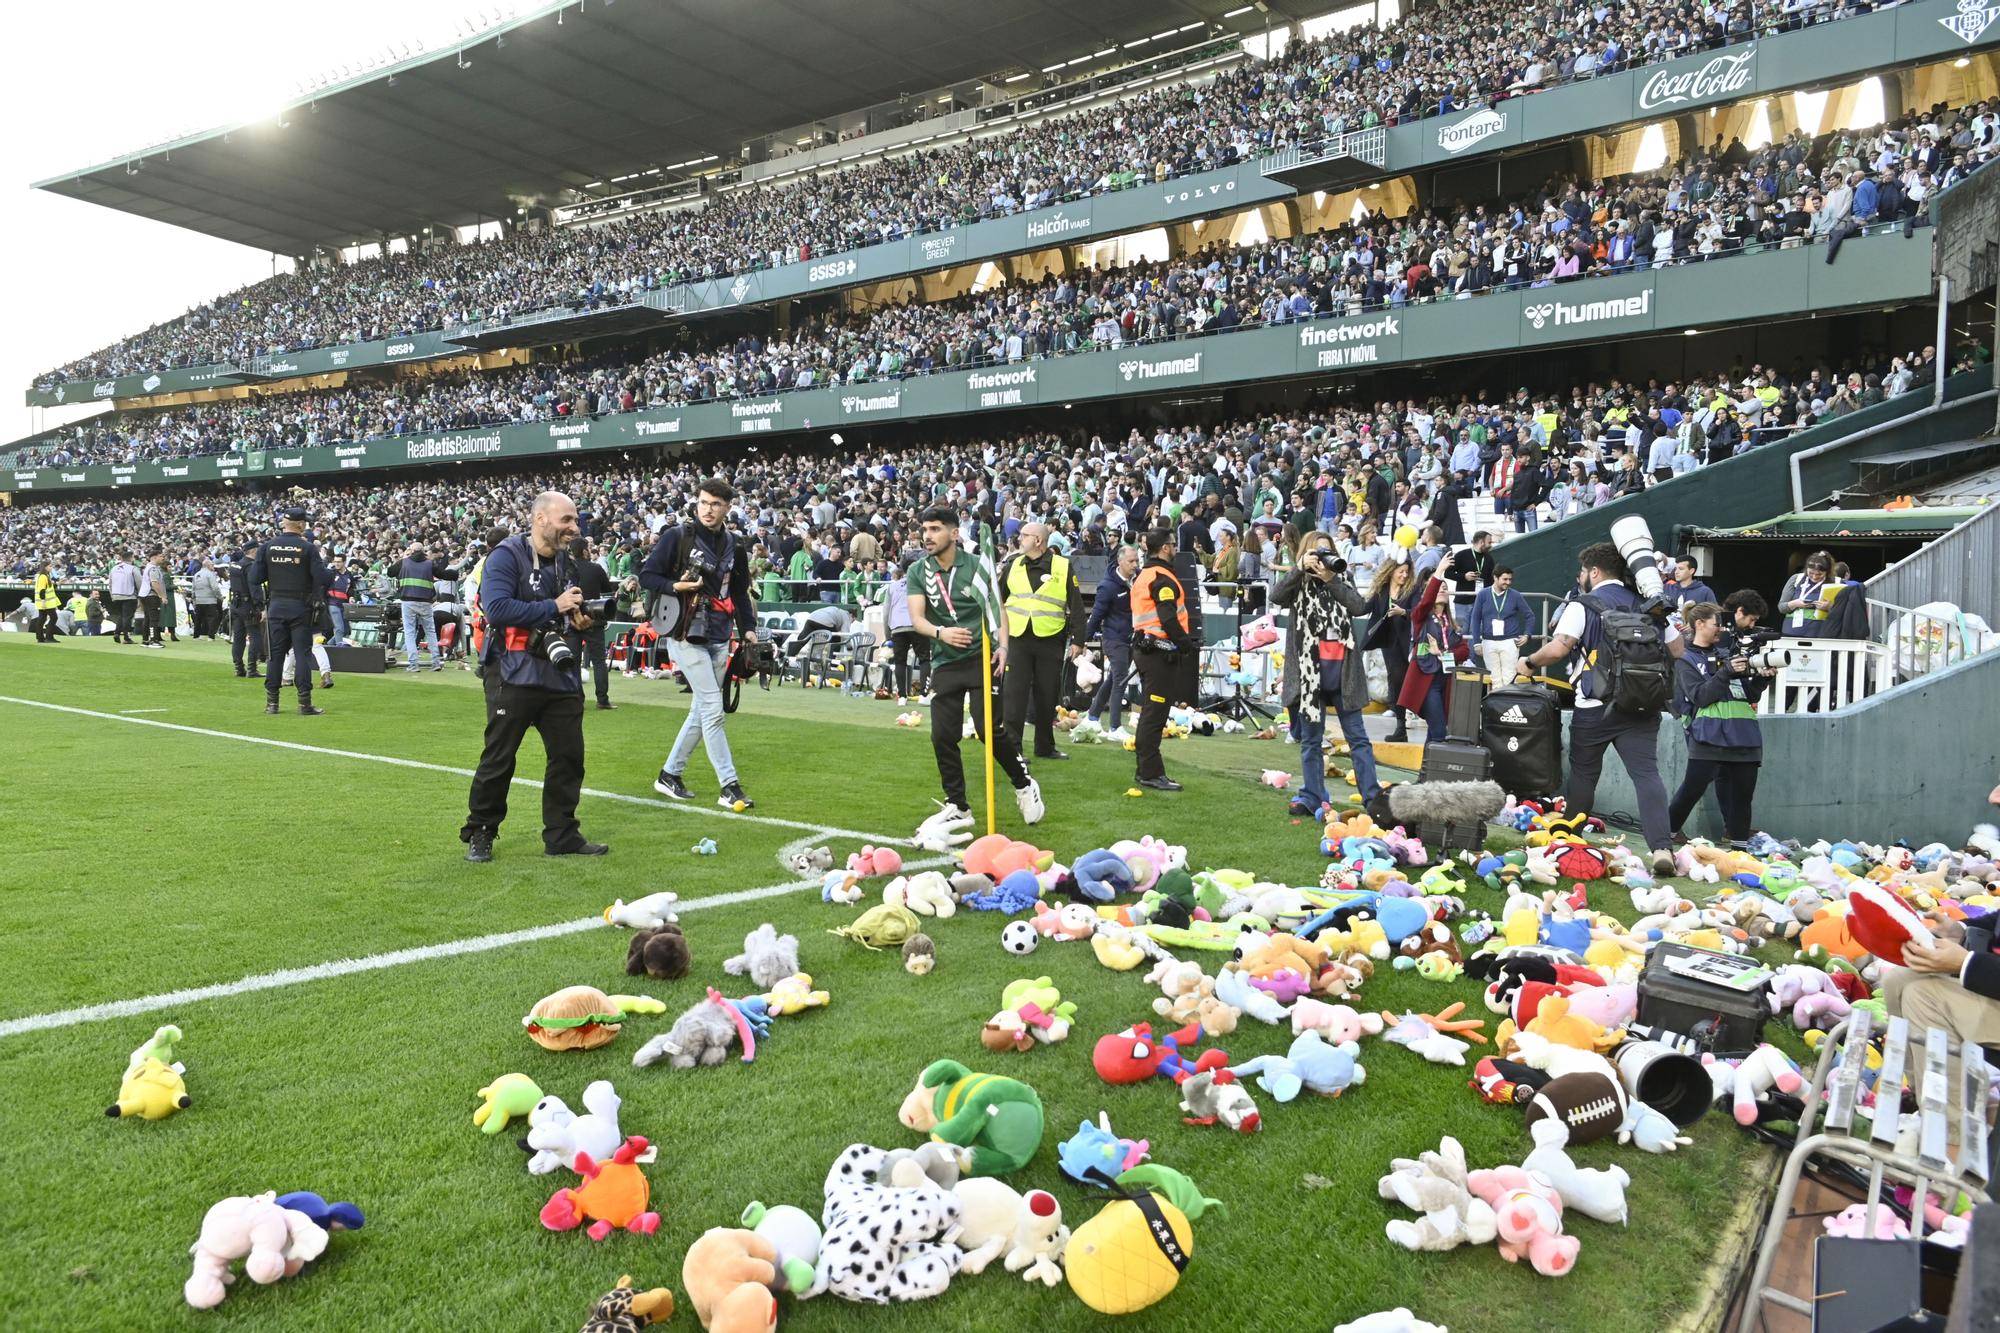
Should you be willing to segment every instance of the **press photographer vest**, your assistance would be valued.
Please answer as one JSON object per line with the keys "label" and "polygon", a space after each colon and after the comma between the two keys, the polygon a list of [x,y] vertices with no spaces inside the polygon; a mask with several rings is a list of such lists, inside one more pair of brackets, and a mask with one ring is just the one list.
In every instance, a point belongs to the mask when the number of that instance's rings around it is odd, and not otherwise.
{"label": "press photographer vest", "polygon": [[1056,637],[1064,632],[1068,612],[1067,595],[1070,565],[1062,554],[1050,553],[1048,573],[1031,586],[1027,557],[1015,558],[1006,581],[1004,606],[1009,634],[1015,636]]}
{"label": "press photographer vest", "polygon": [[[522,602],[552,601],[566,585],[563,552],[544,560],[532,549],[528,536],[515,534],[495,548],[482,580],[482,600],[490,607],[493,602],[510,599]],[[490,671],[497,665],[502,684],[560,693],[581,693],[580,655],[570,670],[562,670],[531,650],[535,626],[489,625],[482,661]],[[512,559],[503,561],[498,558],[504,550]],[[550,618],[561,619],[550,606]]]}
{"label": "press photographer vest", "polygon": [[[1683,712],[1681,719],[1690,741],[1706,745],[1736,749],[1760,750],[1762,741],[1756,709],[1741,678],[1730,681],[1731,694],[1729,698],[1698,707],[1691,713]],[[1705,679],[1714,676],[1723,664],[1721,645],[1704,650],[1689,642],[1681,660]]]}

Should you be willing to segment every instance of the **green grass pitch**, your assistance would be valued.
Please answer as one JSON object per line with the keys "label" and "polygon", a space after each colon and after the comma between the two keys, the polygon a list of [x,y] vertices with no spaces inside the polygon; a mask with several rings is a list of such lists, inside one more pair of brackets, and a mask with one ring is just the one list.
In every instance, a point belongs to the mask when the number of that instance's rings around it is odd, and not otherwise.
{"label": "green grass pitch", "polygon": [[[718,905],[703,899],[786,883],[780,849],[808,837],[844,856],[862,840],[816,829],[907,838],[937,792],[927,733],[894,726],[895,706],[788,688],[748,694],[730,733],[758,821],[714,811],[712,773],[696,758],[694,808],[661,809],[649,785],[685,707],[672,685],[617,680],[618,712],[589,712],[584,832],[613,846],[607,859],[551,861],[540,856],[537,792],[519,787],[492,866],[467,866],[456,838],[483,717],[470,674],[339,678],[322,719],[263,715],[260,685],[234,679],[218,644],[147,650],[74,639],[54,648],[0,634],[0,717],[9,819],[0,865],[0,1078],[11,1093],[0,1214],[7,1258],[0,1328],[574,1329],[621,1272],[679,1292],[685,1246],[756,1199],[819,1211],[825,1170],[846,1144],[912,1145],[895,1112],[923,1064],[943,1056],[1026,1079],[1048,1106],[1043,1152],[1011,1183],[1052,1189],[1074,1227],[1105,1199],[1058,1176],[1053,1145],[1100,1111],[1229,1208],[1196,1224],[1195,1256],[1177,1291],[1131,1323],[1146,1330],[1306,1330],[1402,1304],[1457,1331],[1662,1329],[1690,1308],[1712,1267],[1736,1257],[1726,1224],[1771,1165],[1724,1117],[1709,1117],[1675,1156],[1593,1145],[1575,1150],[1582,1165],[1623,1164],[1633,1177],[1629,1228],[1571,1218],[1583,1247],[1573,1276],[1547,1281],[1483,1248],[1412,1256],[1387,1242],[1374,1182],[1390,1161],[1457,1135],[1475,1166],[1520,1160],[1530,1146],[1512,1113],[1478,1103],[1460,1070],[1369,1041],[1366,1083],[1337,1101],[1268,1104],[1258,1135],[1183,1125],[1169,1084],[1112,1089],[1089,1068],[1094,1038],[1151,1015],[1152,987],[1099,966],[1086,945],[1046,945],[1024,960],[1000,949],[998,916],[971,912],[931,926],[940,964],[928,979],[824,932],[857,912],[821,903],[816,885]],[[1169,742],[1167,762],[1188,790],[1129,799],[1130,756],[1095,746],[1041,769],[1050,815],[1032,838],[1062,856],[1150,832],[1189,845],[1195,866],[1238,866],[1271,880],[1317,882],[1317,834],[1287,819],[1257,770],[1297,765],[1291,747],[1230,737]],[[660,1145],[650,1174],[661,1234],[603,1242],[543,1230],[536,1212],[567,1174],[531,1178],[513,1136],[474,1130],[475,1088],[516,1069],[575,1104],[585,1082],[610,1077],[624,1098],[623,1127]],[[803,966],[834,996],[830,1008],[779,1022],[754,1063],[680,1073],[632,1067],[630,1054],[713,983],[741,992],[719,965],[762,920],[799,936]],[[182,1302],[189,1247],[211,1202],[264,1189],[309,1189],[362,1206],[368,1221],[303,1278],[263,1288],[239,1279],[219,1310],[195,1313]],[[1106,1324],[1067,1290],[1028,1286],[996,1266],[933,1301],[891,1308],[786,1299],[780,1326],[794,1330],[1079,1329]],[[519,1019],[542,994],[576,982],[654,994],[668,1005],[596,1053],[549,1054],[524,1038]],[[695,971],[674,984],[624,977],[624,932],[582,924],[613,900],[662,889],[681,894]],[[977,1039],[1007,980],[1047,973],[1080,1008],[1073,1038],[1017,1056],[990,1056]],[[158,1124],[106,1119],[127,1053],[167,1021],[180,1024],[192,1107]],[[334,962],[569,923],[567,932],[95,1019],[68,1011]],[[1371,1009],[1478,1004],[1475,982],[1430,983],[1383,969],[1362,997]],[[1283,1050],[1289,1032],[1250,1022],[1221,1044],[1237,1059]],[[529,740],[519,775],[540,776],[539,743]],[[299,742],[345,755],[255,744],[254,737]],[[1003,790],[1001,828],[1024,833]]]}

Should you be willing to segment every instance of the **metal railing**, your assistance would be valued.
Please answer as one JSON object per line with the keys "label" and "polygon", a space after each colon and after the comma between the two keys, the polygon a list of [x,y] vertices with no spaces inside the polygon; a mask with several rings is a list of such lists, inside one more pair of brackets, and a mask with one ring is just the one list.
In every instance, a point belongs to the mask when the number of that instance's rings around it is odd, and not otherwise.
{"label": "metal railing", "polygon": [[1386,160],[1386,128],[1378,126],[1342,133],[1325,138],[1288,145],[1269,154],[1260,163],[1260,173],[1268,177],[1304,167],[1342,159],[1352,159],[1377,168],[1384,167]]}
{"label": "metal railing", "polygon": [[1991,621],[2000,615],[2000,503],[1996,503],[1868,580],[1865,586],[1871,602],[1917,606],[1944,601]]}
{"label": "metal railing", "polygon": [[1898,682],[1914,679],[1977,656],[2000,649],[2000,635],[1992,631],[1981,618],[1937,602],[1925,607],[1908,608],[1871,598],[1869,605],[1870,637],[1885,648],[1891,680]]}

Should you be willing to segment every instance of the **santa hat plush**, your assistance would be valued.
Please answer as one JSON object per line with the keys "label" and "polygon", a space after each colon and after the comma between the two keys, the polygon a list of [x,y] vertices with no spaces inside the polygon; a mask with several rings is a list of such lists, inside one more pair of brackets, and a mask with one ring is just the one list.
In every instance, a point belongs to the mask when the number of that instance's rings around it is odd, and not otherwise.
{"label": "santa hat plush", "polygon": [[1878,959],[1904,967],[1903,945],[1913,939],[1929,947],[1935,941],[1926,922],[1893,890],[1868,881],[1858,881],[1850,887],[1848,926],[1852,937]]}

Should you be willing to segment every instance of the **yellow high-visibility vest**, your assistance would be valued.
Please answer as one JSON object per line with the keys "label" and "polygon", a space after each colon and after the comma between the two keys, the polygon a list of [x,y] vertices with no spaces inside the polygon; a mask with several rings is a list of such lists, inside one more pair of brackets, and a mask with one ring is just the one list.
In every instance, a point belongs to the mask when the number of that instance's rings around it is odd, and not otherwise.
{"label": "yellow high-visibility vest", "polygon": [[1057,636],[1064,632],[1067,618],[1067,592],[1070,566],[1066,556],[1051,553],[1049,571],[1037,585],[1030,586],[1025,558],[1016,559],[1012,564],[1007,581],[1004,607],[1010,636],[1029,634],[1045,637]]}

